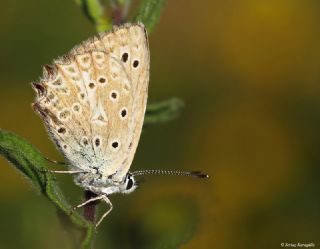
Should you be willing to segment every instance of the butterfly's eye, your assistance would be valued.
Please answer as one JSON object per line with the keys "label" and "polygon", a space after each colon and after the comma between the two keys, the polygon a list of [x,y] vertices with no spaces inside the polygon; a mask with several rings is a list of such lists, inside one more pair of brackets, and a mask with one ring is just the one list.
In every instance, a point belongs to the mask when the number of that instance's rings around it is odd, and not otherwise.
{"label": "butterfly's eye", "polygon": [[129,173],[127,173],[125,180],[125,189],[127,192],[128,193],[129,193],[135,189],[137,187],[136,182],[133,176]]}
{"label": "butterfly's eye", "polygon": [[133,179],[129,178],[131,179],[128,179],[126,187],[126,190],[128,190],[132,188],[134,184]]}

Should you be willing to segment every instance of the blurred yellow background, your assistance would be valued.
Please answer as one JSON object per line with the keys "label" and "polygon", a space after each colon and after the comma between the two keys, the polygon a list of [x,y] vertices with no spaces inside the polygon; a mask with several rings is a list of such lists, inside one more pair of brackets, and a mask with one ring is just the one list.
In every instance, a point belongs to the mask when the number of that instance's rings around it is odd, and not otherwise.
{"label": "blurred yellow background", "polygon": [[[281,248],[280,243],[315,243],[316,247],[320,247],[320,153],[320,31],[320,6],[317,0],[225,0],[221,1],[203,0],[170,0],[154,33],[150,36],[151,74],[149,97],[150,103],[176,96],[184,99],[186,106],[181,117],[170,123],[146,127],[143,132],[141,140],[132,168],[137,169],[151,168],[166,169],[171,168],[201,170],[209,173],[210,179],[203,181],[192,179],[168,177],[149,177],[137,191],[128,196],[111,196],[115,209],[103,223],[97,237],[97,248],[107,248],[108,243],[115,245],[119,241],[129,241],[124,248],[146,248],[130,242],[131,234],[135,234],[133,224],[146,217],[145,232],[139,232],[139,236],[147,235],[150,227],[160,232],[169,229],[175,218],[185,213],[189,204],[197,211],[197,220],[192,238],[180,248],[187,249],[228,248]],[[0,127],[18,134],[32,143],[51,159],[62,159],[48,137],[40,119],[31,109],[34,94],[29,83],[37,80],[42,71],[41,65],[50,63],[52,59],[67,52],[72,46],[95,34],[93,27],[86,19],[79,8],[70,0],[43,1],[39,0],[2,2],[0,22],[1,37],[0,78]],[[0,248],[71,248],[71,243],[58,220],[53,206],[44,197],[37,195],[28,182],[2,158],[0,158]],[[81,202],[81,192],[68,176],[59,176],[65,191],[73,204]],[[160,199],[162,204],[155,205]]]}

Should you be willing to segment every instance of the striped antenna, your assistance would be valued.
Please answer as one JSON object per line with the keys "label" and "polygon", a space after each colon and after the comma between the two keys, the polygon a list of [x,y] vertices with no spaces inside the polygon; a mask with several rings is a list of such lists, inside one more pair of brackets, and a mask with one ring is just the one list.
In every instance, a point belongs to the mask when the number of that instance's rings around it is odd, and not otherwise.
{"label": "striped antenna", "polygon": [[192,172],[176,170],[141,170],[137,171],[134,171],[130,173],[132,176],[151,175],[163,175],[182,176],[189,176],[197,178],[209,178],[209,175],[203,173],[199,171],[192,171]]}

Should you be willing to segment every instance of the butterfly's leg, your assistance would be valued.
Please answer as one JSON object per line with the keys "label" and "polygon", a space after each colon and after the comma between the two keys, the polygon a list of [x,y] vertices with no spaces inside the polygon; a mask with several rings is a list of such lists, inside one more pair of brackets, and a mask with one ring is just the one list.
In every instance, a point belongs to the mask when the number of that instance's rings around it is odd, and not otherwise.
{"label": "butterfly's leg", "polygon": [[86,171],[80,170],[68,170],[64,171],[58,170],[46,170],[46,172],[54,173],[67,174],[73,174],[86,173]]}
{"label": "butterfly's leg", "polygon": [[87,171],[79,170],[55,170],[41,169],[37,169],[41,172],[46,173],[56,173],[60,174],[58,173],[63,174],[74,174],[87,173]]}
{"label": "butterfly's leg", "polygon": [[112,203],[111,202],[106,195],[103,195],[102,199],[111,207],[104,213],[96,224],[95,227],[97,228],[99,225],[108,214],[112,211],[113,207]]}
{"label": "butterfly's leg", "polygon": [[[83,171],[77,170],[64,171],[56,170],[44,170],[44,172],[57,173],[73,174],[80,173],[84,173]],[[61,162],[54,160],[52,160],[46,157],[44,157],[46,160],[50,162],[55,164],[59,164],[66,165],[66,163],[65,162]]]}
{"label": "butterfly's leg", "polygon": [[88,200],[87,200],[84,202],[74,207],[73,210],[77,210],[76,209],[84,206],[91,202],[93,202],[99,200],[104,199],[105,195],[103,194],[104,195],[100,195],[92,198]]}

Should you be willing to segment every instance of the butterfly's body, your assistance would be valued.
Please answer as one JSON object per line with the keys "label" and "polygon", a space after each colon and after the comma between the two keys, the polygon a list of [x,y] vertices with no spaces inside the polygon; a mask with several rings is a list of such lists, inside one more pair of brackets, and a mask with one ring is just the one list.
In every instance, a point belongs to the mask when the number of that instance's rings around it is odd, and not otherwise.
{"label": "butterfly's body", "polygon": [[66,171],[54,171],[58,173],[70,173],[75,174],[75,183],[97,195],[97,196],[77,206],[81,207],[92,201],[101,200],[105,201],[111,208],[97,221],[97,226],[111,210],[113,206],[107,196],[116,193],[131,193],[137,186],[133,176],[147,174],[165,174],[204,177],[208,176],[197,172],[191,172],[152,170],[129,172],[130,167],[140,138],[146,108],[149,76],[149,51],[146,31],[142,24],[128,24],[118,27],[107,33],[101,33],[96,37],[90,39],[73,48],[66,56],[54,61],[53,66],[45,66],[43,78],[32,85],[38,94],[33,107],[40,115],[44,121],[51,137],[68,162],[70,169]]}
{"label": "butterfly's body", "polygon": [[[126,176],[124,180],[119,182],[115,181],[114,181],[111,176],[110,179],[104,177],[100,174],[94,173],[80,173],[75,179],[76,184],[77,184],[94,193],[98,195],[102,194],[111,195],[109,194],[120,193],[129,193],[133,191],[136,187],[133,177],[128,174]],[[132,181],[132,187],[131,185],[128,189],[128,180]]]}
{"label": "butterfly's body", "polygon": [[83,170],[83,172],[75,176],[75,183],[97,194],[110,194],[114,192],[124,192],[123,187],[138,144],[142,128],[146,106],[149,75],[149,52],[146,33],[142,24],[133,24],[114,28],[111,32],[101,33],[96,37],[90,39],[75,47],[69,54],[55,61],[53,66],[45,66],[43,78],[40,83],[33,84],[38,91],[38,96],[33,106],[43,119],[52,138],[69,163],[71,170]]}

